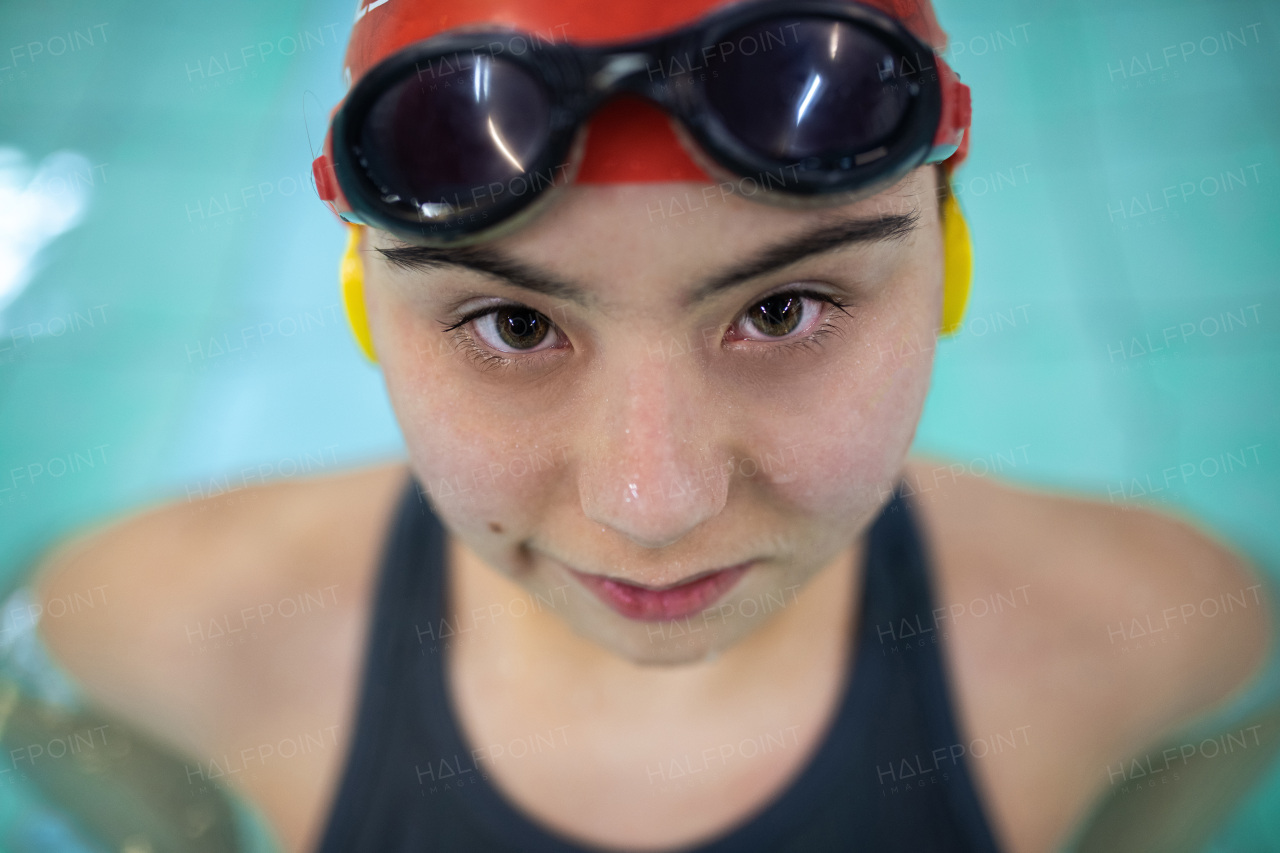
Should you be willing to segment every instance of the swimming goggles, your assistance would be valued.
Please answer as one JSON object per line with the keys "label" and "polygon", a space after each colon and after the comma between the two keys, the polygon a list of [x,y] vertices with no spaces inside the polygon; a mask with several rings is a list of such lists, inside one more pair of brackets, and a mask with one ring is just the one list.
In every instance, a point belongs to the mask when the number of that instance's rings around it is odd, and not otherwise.
{"label": "swimming goggles", "polygon": [[414,43],[385,59],[360,78],[332,118],[327,149],[313,164],[318,192],[345,221],[376,226],[412,244],[441,247],[489,240],[525,223],[572,180],[585,148],[585,126],[594,111],[616,95],[648,99],[668,113],[685,148],[708,175],[762,201],[802,207],[848,203],[892,185],[917,166],[944,161],[959,149],[970,120],[969,90],[935,53],[896,19],[870,6],[838,0],[757,0],[726,6],[683,28],[640,40],[594,45],[551,41],[509,29],[451,31]]}

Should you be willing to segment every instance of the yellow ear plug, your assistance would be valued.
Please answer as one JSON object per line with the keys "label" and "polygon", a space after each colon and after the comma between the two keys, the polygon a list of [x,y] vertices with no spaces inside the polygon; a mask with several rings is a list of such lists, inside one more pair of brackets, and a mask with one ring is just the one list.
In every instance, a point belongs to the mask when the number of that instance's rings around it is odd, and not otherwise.
{"label": "yellow ear plug", "polygon": [[944,268],[942,321],[939,334],[945,336],[952,335],[960,329],[962,323],[969,294],[972,276],[972,246],[968,226],[954,194],[948,191],[943,207]]}
{"label": "yellow ear plug", "polygon": [[340,263],[340,284],[343,304],[348,321],[356,340],[365,356],[373,363],[378,363],[370,332],[364,296],[363,264],[358,251],[361,234],[361,225],[348,224],[349,238],[345,252]]}

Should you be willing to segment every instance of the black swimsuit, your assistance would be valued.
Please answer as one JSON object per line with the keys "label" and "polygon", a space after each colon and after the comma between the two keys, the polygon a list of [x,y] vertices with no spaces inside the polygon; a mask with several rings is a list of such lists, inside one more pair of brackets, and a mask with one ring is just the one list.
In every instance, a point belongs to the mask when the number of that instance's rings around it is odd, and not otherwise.
{"label": "black swimsuit", "polygon": [[[997,848],[965,763],[971,744],[956,730],[940,650],[941,634],[934,620],[926,556],[907,502],[896,494],[870,529],[865,559],[865,590],[852,671],[830,730],[798,777],[753,818],[689,853],[863,851],[993,851]],[[582,853],[591,849],[557,836],[518,811],[486,779],[483,749],[478,761],[461,733],[449,702],[441,654],[453,625],[445,619],[445,531],[413,483],[405,493],[383,559],[364,668],[356,727],[319,853],[402,853],[428,851],[509,851],[513,853]],[[654,784],[674,784],[701,759],[688,757],[646,770]],[[784,744],[785,732],[777,732],[734,747],[740,756]],[[553,749],[564,732],[543,732],[522,742],[521,750]]]}

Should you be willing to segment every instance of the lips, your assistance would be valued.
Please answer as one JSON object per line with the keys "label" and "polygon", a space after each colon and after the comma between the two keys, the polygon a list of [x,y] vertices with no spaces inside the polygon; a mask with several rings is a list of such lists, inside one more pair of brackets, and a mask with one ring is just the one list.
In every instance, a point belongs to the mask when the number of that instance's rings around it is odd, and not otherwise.
{"label": "lips", "polygon": [[654,589],[611,578],[569,570],[583,585],[614,611],[630,619],[644,621],[657,621],[683,618],[706,609],[726,594],[738,581],[751,565],[750,561],[698,576],[677,585]]}

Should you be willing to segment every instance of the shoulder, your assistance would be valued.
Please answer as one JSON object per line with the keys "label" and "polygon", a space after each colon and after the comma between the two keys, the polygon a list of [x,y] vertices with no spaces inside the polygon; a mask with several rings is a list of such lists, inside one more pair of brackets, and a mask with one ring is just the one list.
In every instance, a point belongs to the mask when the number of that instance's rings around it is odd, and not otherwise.
{"label": "shoulder", "polygon": [[[44,610],[39,631],[54,657],[98,703],[174,743],[184,743],[197,729],[211,731],[223,722],[228,702],[243,703],[246,713],[277,696],[281,667],[304,668],[338,644],[359,643],[360,619],[391,507],[407,476],[403,466],[389,466],[326,477],[281,481],[188,502],[168,504],[103,526],[56,547],[37,569],[33,592]],[[299,654],[301,645],[310,645],[312,654]]]}
{"label": "shoulder", "polygon": [[[1266,655],[1271,628],[1271,610],[1261,578],[1243,556],[1190,519],[1148,509],[1038,491],[984,477],[951,474],[943,462],[941,478],[932,476],[939,466],[927,460],[913,460],[908,467],[909,482],[918,484],[913,501],[918,508],[941,573],[940,587],[960,595],[1001,592],[1022,602],[1022,608],[1003,607],[991,625],[1019,626],[1027,641],[1071,642],[1055,648],[1054,657],[1084,654],[1131,678],[1164,683],[1161,708],[1170,723],[1215,704],[1255,673]],[[990,603],[993,610],[1001,605],[999,597]]]}
{"label": "shoulder", "polygon": [[1244,557],[1191,520],[1163,512],[1038,491],[982,477],[954,473],[945,463],[914,459],[905,474],[935,564],[938,607],[950,607],[939,626],[949,629],[948,648],[960,709],[971,731],[1002,731],[1023,726],[1029,749],[981,763],[975,772],[990,785],[1015,790],[1004,797],[1007,811],[1044,809],[1045,798],[1060,804],[1060,823],[1079,818],[1083,807],[1107,789],[1106,767],[1113,766],[1230,702],[1259,674],[1270,645],[1273,618],[1266,585]]}

